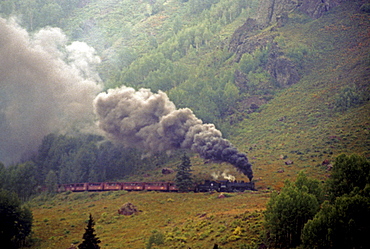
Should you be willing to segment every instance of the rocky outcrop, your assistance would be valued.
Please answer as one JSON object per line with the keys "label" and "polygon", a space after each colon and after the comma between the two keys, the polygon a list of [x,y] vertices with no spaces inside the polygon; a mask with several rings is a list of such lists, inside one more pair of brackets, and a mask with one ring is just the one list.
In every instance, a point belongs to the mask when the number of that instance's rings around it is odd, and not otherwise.
{"label": "rocky outcrop", "polygon": [[235,53],[236,55],[236,61],[238,62],[240,59],[242,54],[246,53],[250,53],[254,52],[257,48],[267,44],[268,41],[262,40],[255,37],[254,36],[259,29],[260,31],[260,26],[258,25],[256,20],[251,18],[248,18],[244,24],[235,31],[231,39],[229,46],[229,50]]}
{"label": "rocky outcrop", "polygon": [[257,23],[260,27],[266,27],[272,24],[281,22],[281,21],[286,19],[289,13],[295,10],[298,10],[302,12],[315,19],[321,17],[323,14],[346,0],[290,0],[261,0],[259,6],[256,19]]}
{"label": "rocky outcrop", "polygon": [[316,19],[322,16],[323,14],[331,9],[336,6],[345,1],[346,0],[304,0],[299,7],[299,10],[305,13],[311,17]]}
{"label": "rocky outcrop", "polygon": [[265,68],[274,79],[280,87],[288,87],[296,83],[300,80],[300,76],[296,66],[293,62],[282,53],[276,43],[274,43],[269,54],[268,61]]}
{"label": "rocky outcrop", "polygon": [[282,16],[286,16],[286,13],[293,11],[298,8],[299,4],[299,1],[291,0],[263,0],[261,1],[260,1],[256,19],[259,26],[262,27],[266,27],[272,24],[277,22],[280,18]]}
{"label": "rocky outcrop", "polygon": [[[349,0],[261,0],[259,6],[255,19],[248,18],[245,23],[234,32],[229,44],[229,50],[235,53],[235,61],[239,62],[243,54],[248,53],[252,54],[258,49],[265,48],[271,44],[273,48],[269,55],[268,62],[263,68],[268,71],[272,78],[282,87],[287,87],[299,81],[300,77],[297,68],[292,61],[281,53],[277,47],[273,44],[274,36],[271,32],[261,32],[261,30],[273,24],[277,24],[277,27],[284,26],[289,19],[289,13],[295,11],[300,11],[308,15],[313,18],[319,18],[325,13],[341,3]],[[242,90],[247,84],[246,76],[243,72],[235,71],[235,82]]]}
{"label": "rocky outcrop", "polygon": [[259,30],[263,27],[259,25],[255,19],[248,18],[246,22],[234,32],[229,45],[229,50],[237,54],[235,59],[238,63],[243,53],[253,53],[257,49],[268,46],[267,44],[271,43],[274,37],[268,34],[259,33]]}

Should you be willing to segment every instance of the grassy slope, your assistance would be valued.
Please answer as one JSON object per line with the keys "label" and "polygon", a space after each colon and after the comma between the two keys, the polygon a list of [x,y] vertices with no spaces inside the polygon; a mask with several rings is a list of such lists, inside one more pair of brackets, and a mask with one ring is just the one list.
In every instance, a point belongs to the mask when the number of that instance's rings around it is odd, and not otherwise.
{"label": "grassy slope", "polygon": [[[370,40],[368,15],[358,13],[354,4],[346,4],[318,20],[301,25],[288,25],[276,31],[289,42],[303,42],[316,50],[316,55],[299,83],[281,92],[263,108],[261,112],[256,114],[239,124],[235,137],[235,143],[243,150],[253,147],[248,156],[253,159],[254,170],[260,187],[280,188],[284,178],[294,178],[300,170],[305,170],[309,175],[324,179],[326,168],[320,165],[325,158],[331,160],[336,156],[342,153],[357,153],[370,157],[369,130],[369,102],[365,105],[342,112],[336,112],[332,109],[337,95],[344,87],[356,85],[364,87],[363,90],[368,97],[369,78],[370,74],[368,57]],[[287,166],[280,158],[280,154],[288,158],[285,160],[291,160],[295,163]],[[283,168],[284,173],[276,173]]]}
{"label": "grassy slope", "polygon": [[[224,198],[218,198],[218,194],[201,193],[197,194],[191,193],[186,194],[172,193],[140,192],[132,192],[118,191],[120,192],[59,194],[45,203],[41,200],[33,202],[33,212],[35,220],[34,234],[39,240],[39,244],[32,248],[66,248],[72,243],[81,242],[82,235],[90,212],[96,221],[95,230],[102,243],[102,248],[144,248],[154,229],[166,235],[165,244],[160,248],[212,248],[213,243],[225,244],[225,248],[235,248],[236,244],[245,243],[252,244],[259,241],[259,229],[261,225],[261,212],[270,194],[261,192],[255,192],[240,194],[229,194]],[[141,212],[136,215],[130,216],[118,215],[117,210],[126,202],[132,202]]]}
{"label": "grassy slope", "polygon": [[[325,159],[331,160],[340,153],[358,153],[369,157],[369,118],[370,103],[344,112],[334,112],[332,108],[336,94],[344,87],[355,84],[368,87],[369,75],[369,32],[369,20],[367,15],[358,13],[351,4],[346,4],[318,20],[300,24],[289,24],[273,32],[277,32],[285,39],[286,43],[303,42],[315,50],[316,55],[299,83],[282,91],[262,109],[260,113],[255,113],[236,127],[232,141],[240,149],[248,152],[254,167],[256,183],[260,191],[254,193],[234,194],[229,198],[218,199],[217,195],[203,194],[147,193],[128,193],[124,192],[106,193],[85,193],[61,194],[48,201],[34,201],[32,205],[35,221],[34,233],[36,238],[40,239],[39,245],[32,248],[65,248],[74,242],[80,241],[90,212],[96,220],[96,231],[102,242],[102,248],[144,248],[146,242],[154,229],[166,234],[167,242],[160,248],[188,248],[212,248],[213,243],[221,243],[223,248],[236,248],[238,244],[253,243],[258,240],[258,230],[261,226],[261,213],[257,210],[263,210],[268,199],[268,192],[262,189],[280,189],[285,179],[294,179],[299,170],[304,170],[311,176],[324,180],[327,173],[321,162]],[[204,164],[200,158],[192,158],[193,167],[199,178],[205,178],[213,171],[232,170],[228,165]],[[117,209],[124,203],[129,201],[143,211],[134,217],[117,216]],[[285,165],[280,155],[285,156],[295,162],[291,165]],[[160,174],[158,170],[150,173],[148,180],[157,179]],[[161,176],[161,179],[169,179],[174,176]],[[284,173],[276,173],[283,168]],[[238,227],[244,228],[239,232]],[[285,117],[283,121],[278,120]]]}

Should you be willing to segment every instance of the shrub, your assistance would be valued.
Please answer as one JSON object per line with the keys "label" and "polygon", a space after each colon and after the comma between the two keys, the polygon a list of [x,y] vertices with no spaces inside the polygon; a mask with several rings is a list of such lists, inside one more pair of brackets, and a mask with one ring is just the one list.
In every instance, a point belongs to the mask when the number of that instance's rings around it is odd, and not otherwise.
{"label": "shrub", "polygon": [[153,229],[152,234],[149,238],[146,248],[149,249],[151,249],[153,245],[153,244],[158,245],[164,244],[165,238],[164,234],[156,230],[154,230]]}
{"label": "shrub", "polygon": [[353,107],[356,107],[364,103],[364,97],[359,90],[355,87],[346,87],[339,93],[335,99],[334,108],[337,111],[345,111]]}

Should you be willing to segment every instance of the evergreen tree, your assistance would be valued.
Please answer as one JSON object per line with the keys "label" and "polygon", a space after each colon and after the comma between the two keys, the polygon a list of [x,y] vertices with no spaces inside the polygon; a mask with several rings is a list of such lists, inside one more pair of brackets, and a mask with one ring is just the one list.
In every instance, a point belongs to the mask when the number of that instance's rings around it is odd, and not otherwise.
{"label": "evergreen tree", "polygon": [[185,152],[182,158],[182,163],[178,166],[175,181],[176,185],[178,188],[180,192],[188,192],[193,184],[191,169],[190,169],[192,165],[190,159]]}
{"label": "evergreen tree", "polygon": [[96,238],[95,229],[92,227],[96,224],[95,223],[91,214],[90,214],[88,223],[87,227],[83,236],[83,242],[77,247],[80,249],[100,249],[100,247],[98,244],[101,242],[97,236]]}

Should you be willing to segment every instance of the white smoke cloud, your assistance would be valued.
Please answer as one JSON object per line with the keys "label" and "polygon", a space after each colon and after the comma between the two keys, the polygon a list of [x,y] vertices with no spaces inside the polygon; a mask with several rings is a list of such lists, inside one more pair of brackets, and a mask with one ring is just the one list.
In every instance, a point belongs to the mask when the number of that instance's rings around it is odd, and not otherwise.
{"label": "white smoke cloud", "polygon": [[94,117],[92,106],[92,102],[96,95],[101,89],[99,76],[95,73],[94,66],[101,61],[96,55],[95,50],[84,43],[76,42],[69,44],[66,35],[58,28],[45,28],[33,35],[29,34],[13,20],[7,20],[0,18],[0,161],[6,164],[18,161],[23,155],[36,151],[43,137],[51,132],[66,132],[72,129],[89,129],[92,124]]}
{"label": "white smoke cloud", "polygon": [[218,172],[215,172],[211,173],[211,177],[212,176],[214,180],[218,180],[221,176],[224,179],[231,181],[235,181],[236,179],[236,177],[228,173],[229,172],[228,170],[224,170],[222,173]]}

